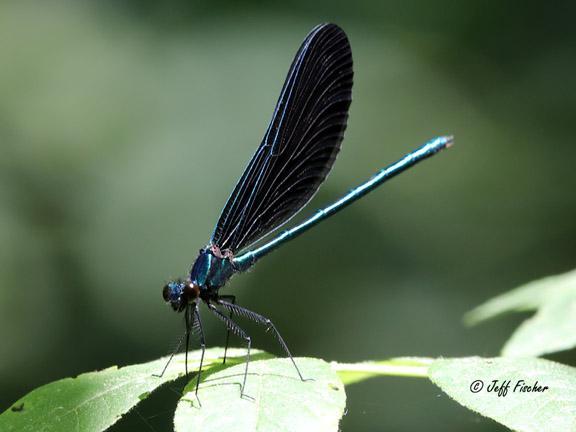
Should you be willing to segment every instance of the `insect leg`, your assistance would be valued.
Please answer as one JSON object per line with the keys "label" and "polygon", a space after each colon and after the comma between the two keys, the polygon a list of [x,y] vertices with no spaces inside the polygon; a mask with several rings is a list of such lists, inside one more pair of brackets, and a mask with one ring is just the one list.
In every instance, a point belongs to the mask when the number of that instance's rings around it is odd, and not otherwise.
{"label": "insect leg", "polygon": [[246,365],[241,390],[241,397],[245,395],[244,391],[247,377],[248,367],[250,360],[251,338],[246,333],[243,329],[242,329],[231,319],[218,310],[212,303],[206,303],[212,313],[216,315],[219,319],[225,323],[228,329],[238,336],[242,338],[246,341],[247,347]]}
{"label": "insect leg", "polygon": [[308,381],[302,375],[293,358],[287,345],[271,320],[261,315],[235,304],[230,303],[218,298],[217,303],[226,309],[233,312],[237,315],[243,316],[265,326],[267,331],[271,330],[288,357],[289,357],[299,376],[302,381]]}
{"label": "insect leg", "polygon": [[202,350],[199,368],[197,374],[197,379],[195,392],[197,397],[201,374],[206,345],[205,342],[205,338],[202,324],[197,303],[194,308],[194,315],[197,321],[200,334],[201,344],[201,350]]}
{"label": "insect leg", "polygon": [[160,378],[162,378],[170,363],[175,355],[179,350],[186,335],[186,333],[184,333],[180,338],[178,342],[177,346],[173,352],[171,354],[168,360],[161,373],[159,374],[153,374],[153,376]]}
{"label": "insect leg", "polygon": [[[223,359],[223,364],[227,363],[226,362],[228,345],[229,345],[230,330],[231,329],[227,328],[225,347]],[[218,298],[229,299],[233,305],[236,301],[236,296],[234,295],[223,295]],[[233,316],[233,312],[231,309],[229,312],[229,317],[231,320]]]}
{"label": "insect leg", "polygon": [[186,380],[188,377],[188,356],[190,336],[193,324],[194,316],[192,316],[193,309],[188,305],[184,313],[185,313],[186,332],[185,334],[186,338],[185,355],[185,370]]}

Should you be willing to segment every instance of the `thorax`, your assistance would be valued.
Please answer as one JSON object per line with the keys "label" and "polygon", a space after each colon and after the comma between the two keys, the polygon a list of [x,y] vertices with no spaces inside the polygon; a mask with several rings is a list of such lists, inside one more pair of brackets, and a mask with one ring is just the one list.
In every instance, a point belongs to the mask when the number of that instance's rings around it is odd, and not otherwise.
{"label": "thorax", "polygon": [[235,272],[234,268],[231,261],[231,254],[226,253],[222,254],[216,246],[209,246],[200,250],[199,255],[193,265],[190,274],[191,281],[200,287],[201,291],[207,291],[211,292],[216,291],[224,285]]}

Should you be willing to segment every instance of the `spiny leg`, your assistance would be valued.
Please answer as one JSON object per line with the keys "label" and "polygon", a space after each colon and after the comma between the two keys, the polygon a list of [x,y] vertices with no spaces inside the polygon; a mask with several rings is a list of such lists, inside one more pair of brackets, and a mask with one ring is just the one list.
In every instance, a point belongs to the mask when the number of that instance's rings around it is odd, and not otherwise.
{"label": "spiny leg", "polygon": [[199,368],[197,374],[197,379],[195,393],[198,399],[198,391],[200,380],[206,346],[203,328],[197,303],[194,308],[194,315],[197,321],[200,334],[201,344],[201,356]]}
{"label": "spiny leg", "polygon": [[[227,328],[225,347],[223,359],[223,364],[227,363],[226,362],[227,356],[227,351],[229,344],[230,330],[231,329]],[[228,299],[231,300],[231,304],[235,304],[236,299],[236,295],[223,295],[218,298]],[[229,312],[229,317],[231,320],[233,316],[233,312],[231,309]]]}
{"label": "spiny leg", "polygon": [[245,371],[241,388],[241,397],[246,395],[244,393],[250,359],[251,339],[242,328],[241,328],[231,319],[222,313],[212,304],[207,302],[208,309],[213,313],[221,320],[225,323],[228,329],[238,336],[242,338],[246,341],[247,345],[247,351]]}
{"label": "spiny leg", "polygon": [[[186,332],[185,334],[186,338],[185,361],[185,370],[186,380],[188,377],[188,356],[190,336],[193,324],[193,319],[191,306],[187,304],[185,312]],[[193,307],[195,308],[195,304]]]}
{"label": "spiny leg", "polygon": [[265,317],[238,305],[227,302],[220,298],[215,301],[220,305],[231,312],[234,311],[238,315],[243,316],[267,327],[266,331],[272,330],[275,336],[285,352],[293,364],[299,376],[302,381],[307,381],[310,379],[304,379],[298,367],[297,366],[289,349],[282,337],[271,320]]}
{"label": "spiny leg", "polygon": [[181,336],[175,349],[171,354],[168,360],[161,373],[162,374],[153,374],[153,376],[160,378],[162,378],[170,363],[175,355],[179,350],[185,337],[187,333],[187,332]]}

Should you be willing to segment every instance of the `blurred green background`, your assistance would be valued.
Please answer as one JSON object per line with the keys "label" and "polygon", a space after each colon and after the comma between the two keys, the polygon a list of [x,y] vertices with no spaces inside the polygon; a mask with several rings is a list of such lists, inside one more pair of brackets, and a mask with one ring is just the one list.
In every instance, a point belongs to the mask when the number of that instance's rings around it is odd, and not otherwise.
{"label": "blurred green background", "polygon": [[[346,139],[331,176],[301,217],[306,216],[434,135],[455,134],[455,147],[424,163],[260,262],[254,271],[234,279],[225,292],[236,293],[241,304],[272,318],[296,355],[352,362],[403,355],[436,356],[496,355],[509,334],[524,317],[512,317],[469,330],[462,325],[463,313],[487,298],[535,278],[572,269],[576,264],[576,225],[574,115],[576,107],[575,2],[354,1],[209,1],[2,1],[0,9],[0,410],[40,384],[94,369],[147,361],[169,353],[183,330],[183,321],[161,301],[161,287],[169,277],[185,276],[200,247],[206,243],[225,200],[262,137],[294,53],[309,30],[319,22],[334,21],[349,33],[355,64],[354,97]],[[384,377],[348,388],[348,412],[342,423],[343,431],[498,431],[504,429],[455,404],[426,380]],[[176,396],[169,390],[149,399],[133,416],[120,422],[113,430],[146,430],[144,416],[155,430],[168,430]],[[256,347],[282,353],[268,335],[246,323]],[[208,344],[223,344],[222,324],[206,317]],[[574,353],[553,357],[574,364]]]}

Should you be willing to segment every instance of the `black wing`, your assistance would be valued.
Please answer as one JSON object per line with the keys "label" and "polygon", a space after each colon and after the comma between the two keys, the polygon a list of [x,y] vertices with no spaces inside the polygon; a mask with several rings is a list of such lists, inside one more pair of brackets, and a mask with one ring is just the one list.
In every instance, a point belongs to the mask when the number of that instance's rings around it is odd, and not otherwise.
{"label": "black wing", "polygon": [[239,251],[282,225],[298,212],[313,196],[330,171],[338,153],[345,129],[351,97],[353,78],[351,49],[345,32],[334,24],[321,24],[313,29],[305,39],[294,59],[285,82],[271,121],[263,140],[224,207],[210,242],[223,250]]}

